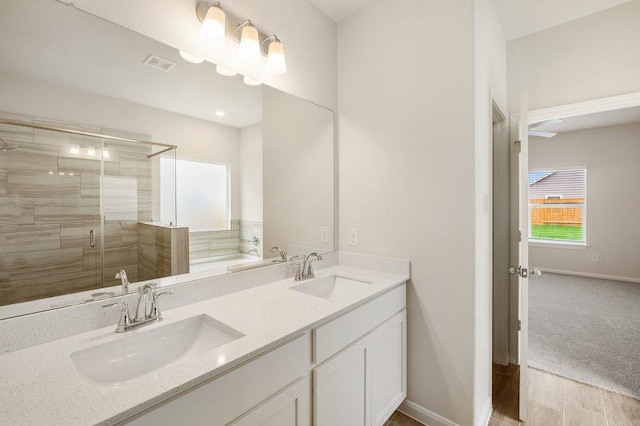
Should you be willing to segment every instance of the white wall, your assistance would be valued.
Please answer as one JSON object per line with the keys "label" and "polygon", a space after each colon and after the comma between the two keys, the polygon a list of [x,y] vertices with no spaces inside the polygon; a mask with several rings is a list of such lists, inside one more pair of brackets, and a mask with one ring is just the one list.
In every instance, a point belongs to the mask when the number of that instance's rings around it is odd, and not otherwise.
{"label": "white wall", "polygon": [[[410,259],[412,266],[412,279],[408,288],[408,400],[419,406],[418,411],[436,425],[438,415],[463,426],[474,422],[474,337],[475,329],[474,268],[475,232],[474,82],[473,1],[440,1],[398,0],[393,2],[380,1],[338,25],[339,177],[339,203],[340,249]],[[359,228],[359,247],[348,246],[348,228]]]}
{"label": "white wall", "polygon": [[[475,298],[474,367],[474,424],[479,424],[490,411],[492,392],[492,343],[493,255],[492,197],[493,187],[493,131],[492,120],[493,116],[492,99],[506,115],[507,93],[506,40],[503,34],[492,0],[474,0],[474,51],[475,117],[475,281],[474,294]],[[494,166],[508,169],[508,161]],[[509,143],[504,140],[496,140],[495,143]]]}
{"label": "white wall", "polygon": [[508,47],[509,111],[519,111],[519,94],[522,89],[529,89],[529,109],[535,109],[640,91],[640,1],[632,1],[621,6],[509,42]]}
{"label": "white wall", "polygon": [[[587,166],[587,242],[589,247],[585,250],[548,247],[530,246],[529,256],[531,264],[541,268],[626,278],[640,281],[640,264],[637,257],[640,252],[640,196],[640,170],[637,163],[640,158],[640,123],[561,133],[552,139],[530,138],[530,168],[543,169],[547,167]],[[600,261],[592,262],[592,255],[598,255]]]}
{"label": "white wall", "polygon": [[262,123],[259,123],[240,129],[240,219],[244,221],[252,221],[263,222],[263,146]]}
{"label": "white wall", "polygon": [[173,47],[197,54],[211,62],[236,70],[287,92],[315,102],[328,108],[335,109],[336,103],[336,24],[307,0],[236,0],[222,3],[225,10],[252,20],[259,29],[270,34],[276,33],[283,42],[286,52],[288,72],[281,76],[272,76],[264,73],[264,61],[256,65],[244,65],[236,58],[237,44],[230,42],[222,49],[205,49],[197,38],[200,24],[195,14],[195,0],[147,0],[143,1],[117,0],[73,0],[74,5],[80,9],[145,35]]}
{"label": "white wall", "polygon": [[230,164],[232,169],[231,184],[232,219],[239,219],[240,191],[240,152],[239,145],[240,133],[238,129],[129,102],[55,85],[30,78],[2,73],[0,77],[0,111],[8,112],[115,129],[128,132],[151,135],[153,141],[177,145],[177,157]]}
{"label": "white wall", "polygon": [[[284,248],[293,245],[313,247],[322,250],[333,250],[334,186],[334,127],[333,112],[270,87],[263,87],[263,170],[264,192],[264,250],[277,246]],[[328,242],[320,242],[320,227],[327,227],[329,234]]]}

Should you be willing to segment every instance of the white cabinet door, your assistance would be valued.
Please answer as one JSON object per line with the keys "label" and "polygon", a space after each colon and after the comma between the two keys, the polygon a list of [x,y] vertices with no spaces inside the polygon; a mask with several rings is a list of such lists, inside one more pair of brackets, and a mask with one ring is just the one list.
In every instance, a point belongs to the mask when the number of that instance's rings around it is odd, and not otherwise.
{"label": "white cabinet door", "polygon": [[231,426],[308,426],[311,424],[310,405],[310,395],[311,391],[308,377],[303,377],[250,411],[238,419],[228,424]]}
{"label": "white cabinet door", "polygon": [[367,338],[367,354],[369,358],[368,366],[370,364],[371,414],[372,425],[377,426],[383,425],[406,397],[406,312],[404,310],[371,332]]}
{"label": "white cabinet door", "polygon": [[363,338],[350,346],[314,370],[314,426],[370,426],[368,411],[370,394],[367,388],[369,370],[367,364],[366,338]]}

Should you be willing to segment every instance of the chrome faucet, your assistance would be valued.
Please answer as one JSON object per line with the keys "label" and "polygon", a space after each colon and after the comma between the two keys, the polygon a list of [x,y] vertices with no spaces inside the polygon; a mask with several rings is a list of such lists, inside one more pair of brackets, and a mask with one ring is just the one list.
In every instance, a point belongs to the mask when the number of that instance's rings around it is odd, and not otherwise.
{"label": "chrome faucet", "polygon": [[129,282],[125,270],[121,269],[120,271],[116,273],[115,278],[121,280],[122,289],[122,293],[124,294],[128,294],[129,290]]}
{"label": "chrome faucet", "polygon": [[282,263],[287,262],[287,254],[286,250],[282,250],[280,247],[276,246],[275,246],[271,248],[270,251],[271,252],[277,251],[279,253],[280,257],[280,262]]}
{"label": "chrome faucet", "polygon": [[[116,330],[117,333],[122,333],[154,321],[160,321],[162,318],[158,303],[159,297],[166,294],[172,294],[172,291],[157,293],[152,284],[147,284],[138,288],[139,295],[135,315],[136,316],[132,319],[129,311],[127,302],[121,302],[104,305],[103,308],[107,308],[117,306],[121,306],[121,315]],[[151,308],[147,311],[147,302],[150,300]],[[140,308],[144,300],[142,315],[140,312]]]}
{"label": "chrome faucet", "polygon": [[303,262],[302,267],[298,266],[295,276],[295,281],[300,281],[316,277],[312,268],[312,262],[316,260],[322,260],[322,256],[315,252],[314,252],[304,257],[304,261]]}

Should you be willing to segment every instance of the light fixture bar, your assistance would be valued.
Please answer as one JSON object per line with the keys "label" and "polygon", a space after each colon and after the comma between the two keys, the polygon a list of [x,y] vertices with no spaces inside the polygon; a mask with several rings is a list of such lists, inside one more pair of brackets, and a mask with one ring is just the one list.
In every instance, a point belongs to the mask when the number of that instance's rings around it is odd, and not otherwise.
{"label": "light fixture bar", "polygon": [[[247,22],[249,19],[242,19],[233,14],[226,9],[225,8],[226,22],[226,36],[235,42],[240,43],[241,31],[237,31],[239,27]],[[197,3],[196,8],[196,14],[200,22],[202,23],[206,16],[208,9],[216,3],[212,1],[202,1]],[[258,27],[257,29],[260,46],[262,46],[264,42],[269,36],[263,32]],[[261,48],[261,55],[266,57],[268,53]]]}

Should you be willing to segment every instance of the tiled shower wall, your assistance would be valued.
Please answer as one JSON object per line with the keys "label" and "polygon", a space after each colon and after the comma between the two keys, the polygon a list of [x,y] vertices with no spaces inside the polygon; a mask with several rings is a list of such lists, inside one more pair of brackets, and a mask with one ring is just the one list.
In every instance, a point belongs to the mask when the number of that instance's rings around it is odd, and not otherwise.
{"label": "tiled shower wall", "polygon": [[239,252],[240,244],[240,220],[231,220],[231,229],[219,231],[193,231],[189,232],[189,250],[190,260],[194,260],[237,253]]}
{"label": "tiled shower wall", "polygon": [[[149,162],[147,156],[152,150],[144,145],[105,141],[110,156],[104,160],[104,253],[101,252],[101,221],[100,202],[101,148],[100,139],[16,126],[0,125],[0,138],[19,148],[0,153],[0,305],[14,303],[118,284],[114,277],[118,269],[125,269],[131,281],[137,280],[137,221],[151,221]],[[0,113],[0,117],[38,124],[123,136],[121,132],[70,123],[55,122],[43,119]],[[89,232],[95,231],[95,247],[90,246]],[[90,156],[87,149],[93,145],[97,156]],[[72,145],[80,149],[79,153],[69,152]],[[127,134],[128,138],[142,136]]]}
{"label": "tiled shower wall", "polygon": [[251,241],[255,235],[260,241],[257,247],[260,256],[264,255],[262,243],[263,235],[263,223],[259,222],[231,220],[231,230],[217,231],[195,231],[189,232],[189,252],[191,261],[206,258],[241,253],[247,253],[256,247]]}
{"label": "tiled shower wall", "polygon": [[[263,222],[253,221],[244,221],[240,221],[240,253],[247,253],[251,250],[257,248],[260,256],[264,258],[269,257],[269,253],[264,254],[263,247]],[[259,243],[257,247],[251,242],[254,236],[259,239]]]}

